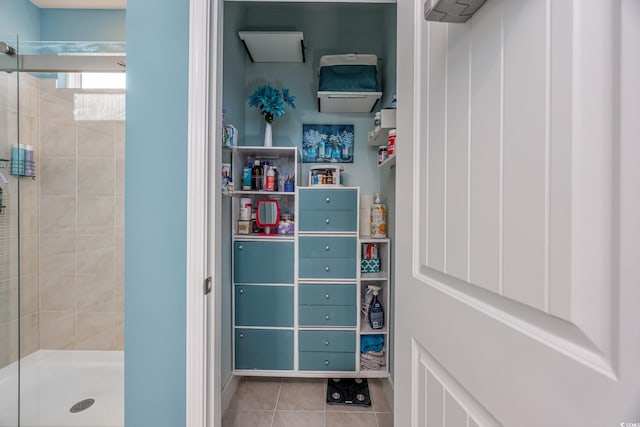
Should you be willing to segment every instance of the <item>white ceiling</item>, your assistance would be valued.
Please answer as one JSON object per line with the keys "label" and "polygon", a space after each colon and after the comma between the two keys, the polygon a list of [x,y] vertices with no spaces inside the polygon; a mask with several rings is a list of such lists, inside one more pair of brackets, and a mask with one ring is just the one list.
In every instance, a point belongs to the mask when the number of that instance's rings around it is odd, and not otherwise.
{"label": "white ceiling", "polygon": [[31,2],[40,8],[44,9],[48,8],[71,9],[126,9],[126,0],[31,0]]}

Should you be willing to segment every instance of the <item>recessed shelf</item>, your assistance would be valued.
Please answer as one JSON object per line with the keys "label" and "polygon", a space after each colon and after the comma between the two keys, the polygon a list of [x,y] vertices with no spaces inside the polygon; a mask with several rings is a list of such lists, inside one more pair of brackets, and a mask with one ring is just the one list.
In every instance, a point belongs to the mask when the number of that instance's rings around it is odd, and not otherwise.
{"label": "recessed shelf", "polygon": [[379,334],[384,335],[388,334],[387,326],[385,325],[383,329],[375,329],[371,328],[371,326],[362,319],[361,320],[361,327],[360,334],[363,335],[372,335]]}
{"label": "recessed shelf", "polygon": [[379,281],[388,280],[388,278],[386,272],[380,272],[376,273],[361,273],[361,280],[364,281]]}

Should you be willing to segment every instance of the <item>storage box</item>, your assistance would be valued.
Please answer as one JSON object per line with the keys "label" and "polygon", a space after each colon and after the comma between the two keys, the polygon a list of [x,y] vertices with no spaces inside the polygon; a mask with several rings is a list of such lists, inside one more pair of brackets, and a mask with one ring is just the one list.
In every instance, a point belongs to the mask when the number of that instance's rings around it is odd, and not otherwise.
{"label": "storage box", "polygon": [[377,65],[377,59],[376,55],[368,54],[347,54],[345,55],[328,55],[322,56],[320,60],[319,81],[319,91],[356,92],[377,92],[378,88]]}
{"label": "storage box", "polygon": [[361,259],[361,272],[364,273],[378,273],[380,270],[380,258],[372,258],[370,259]]}

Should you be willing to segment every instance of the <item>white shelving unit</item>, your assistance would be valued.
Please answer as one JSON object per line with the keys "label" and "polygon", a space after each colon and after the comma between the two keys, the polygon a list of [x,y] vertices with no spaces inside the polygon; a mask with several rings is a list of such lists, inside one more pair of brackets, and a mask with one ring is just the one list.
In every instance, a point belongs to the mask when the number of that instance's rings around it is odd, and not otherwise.
{"label": "white shelving unit", "polygon": [[[384,310],[384,327],[381,329],[374,329],[365,321],[363,313],[360,312],[358,339],[359,344],[362,336],[369,335],[382,335],[384,338],[384,355],[385,365],[378,370],[367,369],[361,366],[361,352],[358,353],[358,366],[360,377],[380,378],[387,377],[389,372],[389,344],[388,340],[390,327],[389,322],[391,318],[389,307],[390,307],[390,279],[391,275],[390,256],[390,239],[371,238],[360,236],[359,241],[360,247],[367,243],[377,244],[378,250],[378,257],[380,260],[380,271],[373,273],[365,273],[361,272],[359,281],[361,299],[364,296],[367,290],[367,286],[375,284],[381,288],[378,298]],[[362,250],[359,258],[363,257]]]}
{"label": "white shelving unit", "polygon": [[238,226],[240,199],[246,197],[252,200],[253,209],[255,209],[259,200],[278,200],[281,213],[293,213],[295,209],[295,192],[255,190],[242,190],[243,167],[250,161],[254,163],[255,159],[262,161],[269,161],[271,166],[276,166],[279,173],[279,181],[278,186],[279,190],[284,189],[284,182],[288,175],[293,175],[296,187],[301,179],[299,154],[296,147],[235,146],[232,151],[232,175],[234,186],[232,206],[233,232],[234,239],[264,239],[268,237],[283,240],[293,240],[295,236],[291,235],[278,236],[280,235],[263,236],[257,233],[243,234],[238,234]]}

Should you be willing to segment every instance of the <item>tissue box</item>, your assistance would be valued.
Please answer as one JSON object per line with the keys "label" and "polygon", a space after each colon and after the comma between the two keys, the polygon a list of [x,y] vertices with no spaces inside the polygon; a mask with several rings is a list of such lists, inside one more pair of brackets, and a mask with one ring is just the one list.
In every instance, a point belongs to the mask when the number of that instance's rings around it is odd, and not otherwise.
{"label": "tissue box", "polygon": [[380,258],[373,258],[371,259],[361,259],[361,272],[364,273],[376,273],[380,271]]}

